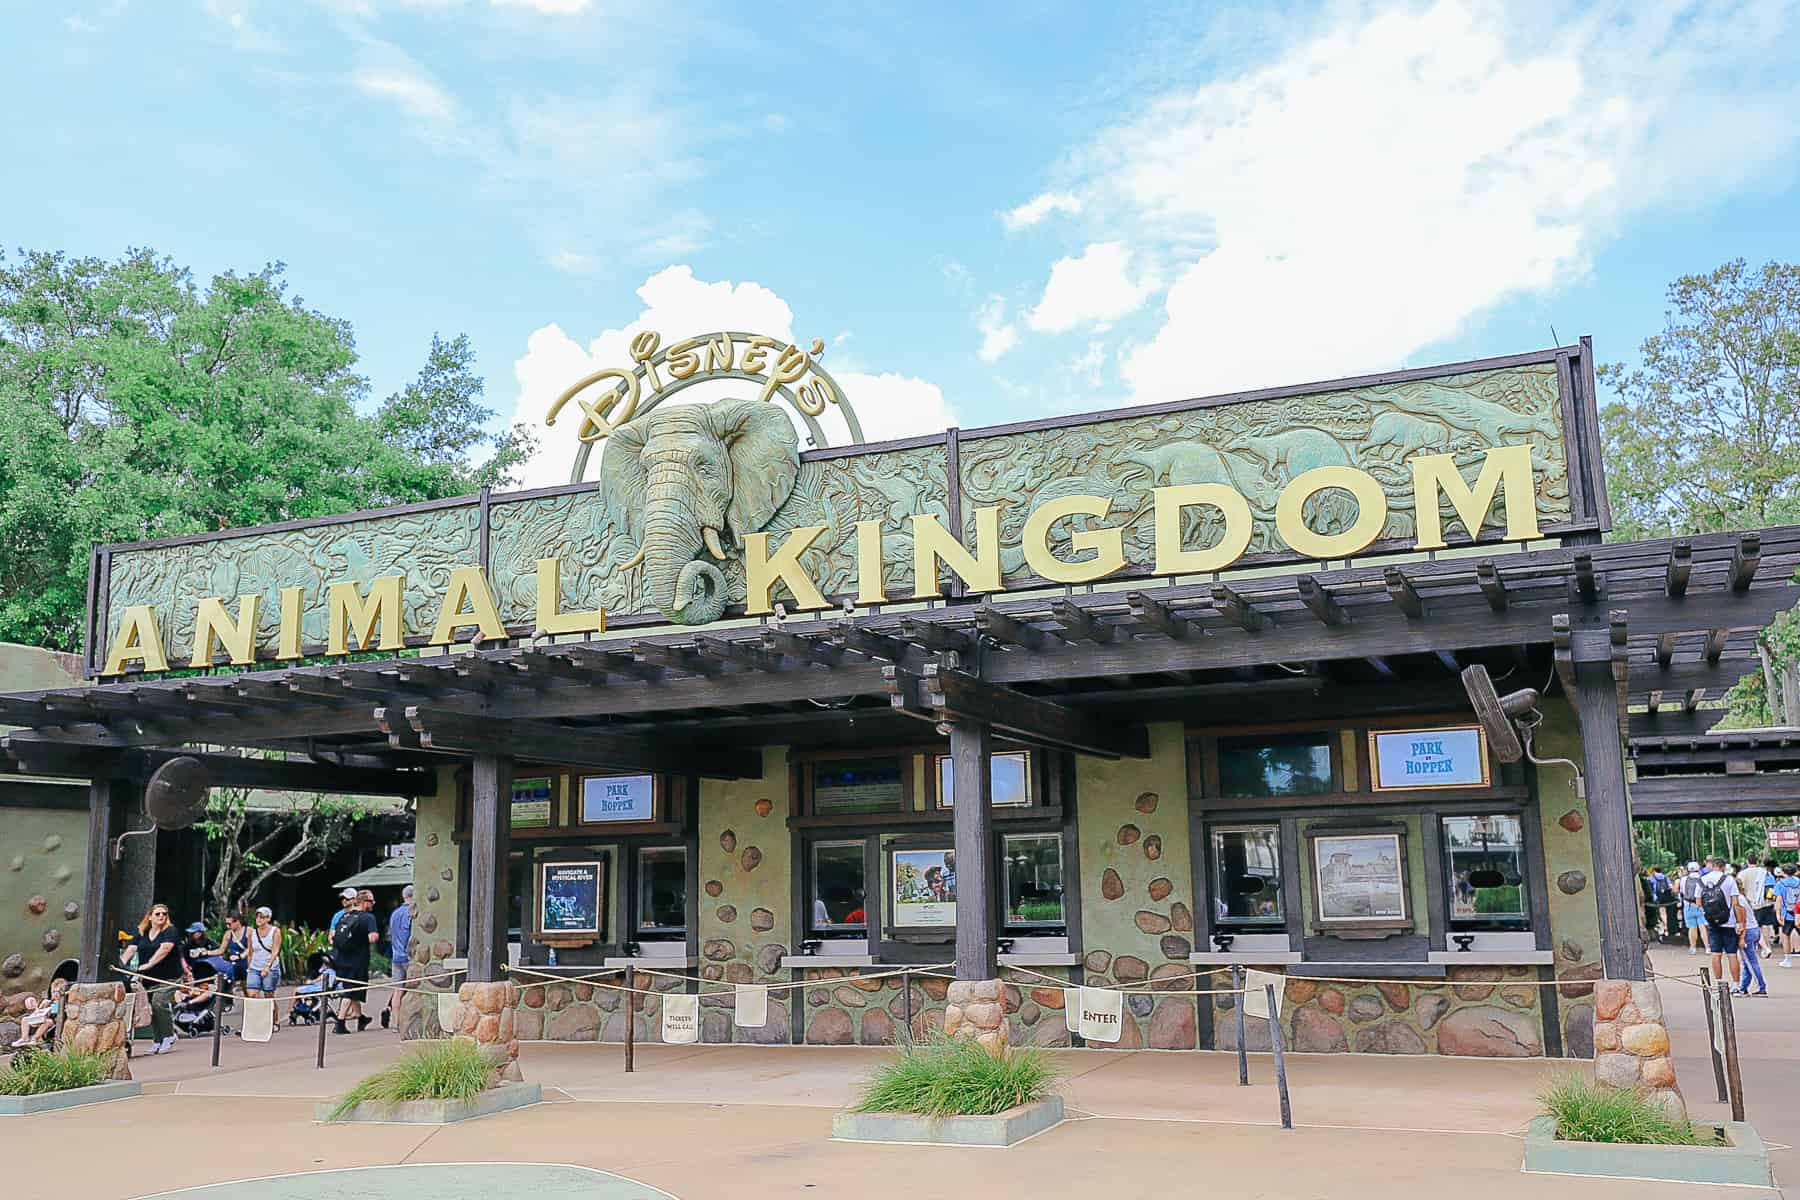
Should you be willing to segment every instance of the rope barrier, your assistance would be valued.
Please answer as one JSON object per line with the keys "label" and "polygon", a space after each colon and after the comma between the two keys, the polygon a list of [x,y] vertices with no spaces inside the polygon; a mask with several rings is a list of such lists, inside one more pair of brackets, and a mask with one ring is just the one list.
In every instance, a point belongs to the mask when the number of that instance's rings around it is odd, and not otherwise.
{"label": "rope barrier", "polygon": [[[712,994],[733,994],[739,986],[756,986],[770,992],[801,990],[811,987],[840,987],[846,978],[872,980],[904,975],[929,975],[955,964],[945,963],[918,967],[899,967],[875,973],[833,977],[825,980],[803,980],[761,984],[741,984],[705,979],[698,976],[635,967],[638,972],[713,989]],[[524,968],[503,967],[510,974],[519,973],[535,975],[546,982],[587,982],[596,987],[639,995],[665,997],[675,993],[665,990],[645,989],[601,982],[593,976],[575,977],[553,975]],[[613,968],[599,974],[616,973],[624,969]]]}

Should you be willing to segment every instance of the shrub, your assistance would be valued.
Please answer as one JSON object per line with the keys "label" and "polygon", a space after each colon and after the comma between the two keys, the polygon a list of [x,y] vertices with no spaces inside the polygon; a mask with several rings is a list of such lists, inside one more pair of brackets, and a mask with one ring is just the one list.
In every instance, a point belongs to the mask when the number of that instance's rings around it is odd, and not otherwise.
{"label": "shrub", "polygon": [[1604,1087],[1575,1075],[1552,1080],[1538,1096],[1544,1112],[1555,1119],[1557,1139],[1601,1143],[1684,1145],[1699,1144],[1690,1123],[1670,1116],[1649,1093],[1641,1089],[1626,1090]]}
{"label": "shrub", "polygon": [[329,1118],[337,1121],[361,1103],[389,1106],[412,1100],[469,1100],[478,1096],[490,1086],[496,1070],[473,1040],[458,1038],[419,1044],[392,1063],[357,1083],[339,1099]]}
{"label": "shrub", "polygon": [[0,1095],[17,1096],[36,1095],[106,1083],[110,1076],[114,1056],[112,1052],[97,1053],[60,1050],[52,1051],[31,1050],[15,1055],[10,1065],[0,1069]]}
{"label": "shrub", "polygon": [[283,926],[280,954],[282,976],[285,981],[303,982],[312,976],[306,969],[307,960],[314,953],[326,950],[329,943],[329,933],[325,930],[315,930],[301,925]]}
{"label": "shrub", "polygon": [[853,1110],[860,1112],[903,1112],[938,1117],[958,1115],[990,1115],[1043,1098],[1052,1091],[1058,1074],[1047,1055],[1038,1048],[1010,1048],[998,1057],[973,1041],[954,1039],[936,1031],[927,1042],[900,1048],[878,1067],[864,1085],[862,1097]]}

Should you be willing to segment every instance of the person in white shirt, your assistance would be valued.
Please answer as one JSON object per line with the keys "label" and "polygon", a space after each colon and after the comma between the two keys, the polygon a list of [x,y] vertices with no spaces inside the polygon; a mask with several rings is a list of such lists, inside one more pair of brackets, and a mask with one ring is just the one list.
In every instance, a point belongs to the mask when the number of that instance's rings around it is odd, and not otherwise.
{"label": "person in white shirt", "polygon": [[1700,901],[1706,923],[1713,979],[1729,981],[1732,977],[1725,974],[1726,964],[1737,958],[1748,917],[1736,879],[1727,871],[1727,864],[1723,857],[1714,855],[1707,859],[1707,869],[1701,876]]}

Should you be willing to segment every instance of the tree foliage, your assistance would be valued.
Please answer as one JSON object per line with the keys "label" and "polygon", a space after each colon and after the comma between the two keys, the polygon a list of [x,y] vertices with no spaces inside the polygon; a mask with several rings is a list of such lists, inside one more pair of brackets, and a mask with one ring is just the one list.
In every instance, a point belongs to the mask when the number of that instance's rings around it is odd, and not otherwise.
{"label": "tree foliage", "polygon": [[216,851],[217,865],[208,889],[212,913],[218,919],[229,913],[245,914],[264,886],[277,877],[298,877],[323,868],[334,853],[349,841],[355,822],[369,814],[368,802],[338,795],[316,794],[294,797],[293,807],[253,810],[249,803],[251,791],[240,788],[213,788],[209,795],[205,818],[198,825]]}
{"label": "tree foliage", "polygon": [[90,547],[97,542],[149,539],[452,496],[508,483],[531,447],[524,428],[493,436],[468,338],[435,339],[417,380],[378,404],[371,404],[350,327],[288,295],[280,263],[246,276],[227,271],[200,288],[187,270],[149,249],[137,249],[112,262],[30,250],[0,261],[0,639],[78,650]]}

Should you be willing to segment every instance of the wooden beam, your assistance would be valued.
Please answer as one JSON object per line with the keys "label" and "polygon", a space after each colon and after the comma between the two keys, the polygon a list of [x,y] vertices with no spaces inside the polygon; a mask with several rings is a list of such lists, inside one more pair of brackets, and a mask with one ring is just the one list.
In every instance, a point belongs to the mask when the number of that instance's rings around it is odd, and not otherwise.
{"label": "wooden beam", "polygon": [[1680,539],[1671,544],[1665,576],[1665,594],[1670,597],[1680,597],[1686,594],[1692,571],[1692,543],[1685,539]]}
{"label": "wooden beam", "polygon": [[530,675],[540,676],[547,680],[559,680],[584,686],[603,686],[605,681],[605,674],[591,670],[555,653],[551,646],[538,649],[529,649],[518,652],[512,661]]}
{"label": "wooden beam", "polygon": [[761,752],[740,747],[684,742],[527,719],[498,720],[409,705],[404,711],[405,722],[418,733],[421,748],[455,753],[492,754],[506,746],[514,758],[616,770],[699,775],[715,779],[755,778],[762,774]]}
{"label": "wooden beam", "polygon": [[1296,588],[1305,607],[1325,626],[1336,626],[1348,623],[1350,617],[1328,588],[1320,584],[1316,577],[1311,575],[1301,575],[1295,580]]}
{"label": "wooden beam", "polygon": [[1248,632],[1259,632],[1267,626],[1269,618],[1226,584],[1214,584],[1211,589],[1212,607],[1229,622]]}
{"label": "wooden beam", "polygon": [[908,617],[901,620],[900,625],[901,637],[934,652],[954,652],[967,654],[975,650],[975,640],[969,635],[948,627],[941,623]]}
{"label": "wooden beam", "polygon": [[1697,734],[1708,732],[1725,714],[1725,709],[1711,709],[1692,711],[1680,709],[1633,713],[1630,718],[1630,731],[1634,738],[1660,735]]}
{"label": "wooden beam", "polygon": [[631,643],[631,654],[635,661],[665,669],[678,671],[697,676],[714,676],[720,673],[721,665],[689,649],[665,643],[636,640]]}
{"label": "wooden beam", "polygon": [[1455,652],[1451,650],[1440,650],[1434,651],[1435,658],[1451,673],[1460,675],[1462,667]]}
{"label": "wooden beam", "polygon": [[1383,576],[1385,585],[1390,598],[1409,619],[1418,620],[1426,616],[1424,602],[1413,581],[1398,567],[1387,567]]}
{"label": "wooden beam", "polygon": [[1050,605],[1052,616],[1063,626],[1065,640],[1090,642],[1097,644],[1109,644],[1115,640],[1118,632],[1117,627],[1103,622],[1095,615],[1073,601],[1065,598],[1051,600]]}
{"label": "wooden beam", "polygon": [[114,777],[145,778],[164,763],[179,756],[198,759],[206,768],[215,786],[370,795],[415,796],[435,791],[435,781],[428,772],[380,768],[350,767],[285,757],[255,757],[193,750],[135,749],[83,747],[60,743],[23,741],[7,750],[17,774],[90,779]]}
{"label": "wooden beam", "polygon": [[1503,611],[1507,606],[1508,601],[1506,585],[1496,564],[1491,560],[1481,560],[1477,565],[1477,584],[1494,612]]}
{"label": "wooden beam", "polygon": [[842,648],[854,651],[868,658],[893,663],[903,662],[911,656],[911,647],[906,641],[867,629],[854,623],[853,619],[847,617],[839,620],[832,629],[830,636],[832,643]]}
{"label": "wooden beam", "polygon": [[986,682],[964,672],[927,663],[921,680],[926,702],[937,712],[941,721],[977,721],[1016,740],[1109,758],[1148,758],[1149,752],[1148,731],[1141,725],[1121,727],[1077,709]]}
{"label": "wooden beam", "polygon": [[976,628],[981,635],[992,638],[996,641],[1030,650],[1041,650],[1052,639],[1060,643],[1061,639],[990,605],[984,604],[977,607],[975,616]]}
{"label": "wooden beam", "polygon": [[1382,656],[1370,656],[1362,660],[1385,678],[1392,678],[1395,674],[1394,668]]}
{"label": "wooden beam", "polygon": [[1761,534],[1754,532],[1747,532],[1742,534],[1733,550],[1728,577],[1730,589],[1735,592],[1743,592],[1748,590],[1757,572],[1761,558]]}
{"label": "wooden beam", "polygon": [[114,934],[125,921],[121,920],[121,873],[113,855],[115,841],[128,827],[130,806],[138,790],[129,778],[94,779],[89,788],[89,816],[86,845],[86,865],[81,912],[82,943],[78,963],[78,980],[84,983],[117,982],[111,968],[117,960]]}
{"label": "wooden beam", "polygon": [[746,640],[730,639],[707,635],[698,635],[696,639],[696,646],[701,653],[709,658],[738,665],[750,670],[769,671],[778,671],[782,669],[781,658]]}
{"label": "wooden beam", "polygon": [[783,656],[804,664],[832,668],[843,662],[845,651],[825,638],[808,637],[771,625],[763,627],[761,636],[764,647],[769,653]]}
{"label": "wooden beam", "polygon": [[1618,704],[1610,653],[1578,643],[1573,668],[1577,683],[1570,696],[1575,708],[1580,734],[1593,877],[1592,888],[1600,926],[1600,958],[1608,978],[1642,980],[1645,972],[1638,887],[1632,866],[1633,843],[1621,728],[1625,718]]}
{"label": "wooden beam", "polygon": [[1635,820],[1679,819],[1697,817],[1754,816],[1792,816],[1800,813],[1800,772],[1777,772],[1748,775],[1669,775],[1640,777],[1632,786],[1632,815]]}
{"label": "wooden beam", "polygon": [[660,667],[638,659],[628,652],[609,652],[598,647],[579,643],[559,647],[554,651],[542,652],[568,658],[577,668],[584,668],[596,676],[595,683],[609,675],[650,683],[657,682],[665,678],[665,671]]}
{"label": "wooden beam", "polygon": [[1167,604],[1142,592],[1130,592],[1127,596],[1127,602],[1136,623],[1154,630],[1172,639],[1181,640],[1204,633],[1203,628],[1196,623],[1173,612]]}
{"label": "wooden beam", "polygon": [[998,980],[996,906],[989,900],[996,862],[992,847],[991,773],[992,729],[979,721],[957,720],[950,727],[950,751],[954,797],[953,837],[958,869],[958,894],[973,899],[957,906],[955,921],[956,980],[972,982]]}
{"label": "wooden beam", "polygon": [[1658,636],[1656,644],[1655,657],[1659,666],[1666,668],[1671,664],[1675,652],[1678,647],[1679,635],[1673,632],[1667,632]]}
{"label": "wooden beam", "polygon": [[1596,603],[1599,597],[1600,587],[1600,576],[1596,570],[1592,551],[1577,551],[1573,557],[1573,578],[1572,585],[1574,597],[1583,603]]}
{"label": "wooden beam", "polygon": [[467,886],[470,907],[467,954],[467,978],[472,982],[496,982],[503,978],[502,968],[506,965],[509,918],[509,891],[513,757],[505,754],[481,753],[474,758],[471,785],[470,846],[470,875]]}
{"label": "wooden beam", "polygon": [[1722,656],[1727,645],[1731,630],[1722,627],[1712,629],[1708,632],[1703,651],[1704,657],[1708,663],[1717,663]]}

